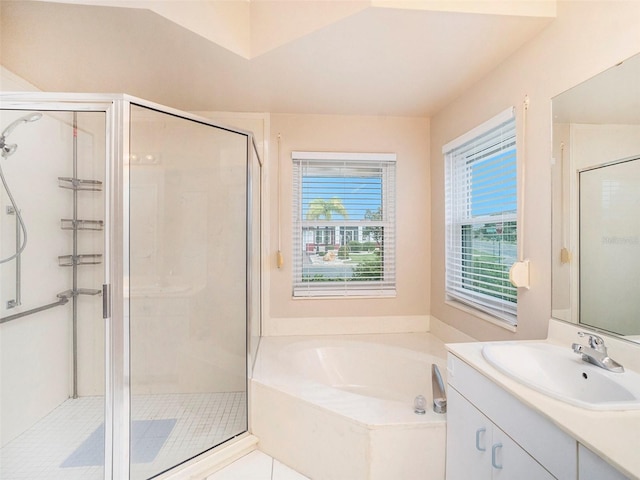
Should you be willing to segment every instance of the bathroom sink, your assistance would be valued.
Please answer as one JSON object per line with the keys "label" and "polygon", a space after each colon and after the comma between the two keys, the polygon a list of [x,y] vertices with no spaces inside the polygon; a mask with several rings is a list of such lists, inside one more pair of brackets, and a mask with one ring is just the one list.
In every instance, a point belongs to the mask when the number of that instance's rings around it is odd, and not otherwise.
{"label": "bathroom sink", "polygon": [[549,396],[573,405],[593,410],[629,410],[640,409],[640,375],[628,370],[622,373],[613,373],[582,361],[581,357],[573,352],[569,346],[563,347],[543,342],[531,343],[500,342],[484,345],[482,352],[484,357],[490,364],[503,373],[524,385]]}

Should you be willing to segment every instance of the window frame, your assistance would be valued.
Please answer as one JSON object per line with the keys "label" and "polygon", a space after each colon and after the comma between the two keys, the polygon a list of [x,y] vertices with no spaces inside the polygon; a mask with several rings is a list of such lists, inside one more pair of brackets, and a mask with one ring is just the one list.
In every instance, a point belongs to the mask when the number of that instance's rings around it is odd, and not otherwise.
{"label": "window frame", "polygon": [[[480,287],[465,288],[464,283],[473,281],[471,277],[479,274],[469,271],[469,262],[474,253],[463,253],[469,251],[471,229],[494,224],[514,226],[513,231],[515,238],[513,242],[516,254],[513,262],[517,261],[517,237],[519,233],[518,198],[519,193],[517,176],[518,162],[516,119],[514,107],[510,107],[487,121],[442,147],[445,169],[445,300],[466,306],[473,312],[478,312],[482,316],[513,327],[517,326],[517,289],[508,279],[500,278],[506,272],[488,274],[487,284],[496,279],[510,285],[496,288],[510,291],[506,294],[485,294]],[[510,152],[508,166],[513,171],[511,180],[515,189],[512,200],[513,209],[474,215],[473,168],[481,162],[472,151],[478,145],[502,148],[506,146],[501,152]],[[507,263],[502,245],[504,240],[500,237],[499,260],[489,266],[511,267],[512,263]],[[492,188],[491,195],[502,193],[508,188],[501,184]],[[465,245],[465,230],[467,239]]]}
{"label": "window frame", "polygon": [[[291,155],[293,166],[293,223],[292,227],[293,255],[292,296],[296,298],[349,297],[388,297],[396,295],[396,278],[395,274],[396,254],[396,153],[354,153],[293,151]],[[304,280],[303,273],[304,256],[310,247],[305,244],[305,232],[315,227],[314,236],[322,228],[335,228],[335,242],[339,241],[340,233],[346,231],[352,232],[358,227],[364,239],[364,228],[381,227],[385,231],[381,251],[381,259],[382,279],[360,281],[343,278],[315,282]],[[374,220],[357,219],[305,220],[303,209],[303,179],[305,171],[309,169],[331,168],[342,169],[344,178],[351,176],[357,177],[358,168],[379,169],[381,182],[381,207],[383,218]],[[353,175],[348,175],[350,168]]]}

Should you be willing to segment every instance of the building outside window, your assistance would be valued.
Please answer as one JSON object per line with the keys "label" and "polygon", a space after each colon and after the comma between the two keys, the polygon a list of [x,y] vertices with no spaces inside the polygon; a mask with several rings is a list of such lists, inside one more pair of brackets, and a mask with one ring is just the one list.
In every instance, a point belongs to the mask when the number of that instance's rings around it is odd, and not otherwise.
{"label": "building outside window", "polygon": [[340,296],[387,296],[395,294],[395,154],[355,154],[311,152],[292,152],[294,171],[294,271],[293,294],[299,297]]}

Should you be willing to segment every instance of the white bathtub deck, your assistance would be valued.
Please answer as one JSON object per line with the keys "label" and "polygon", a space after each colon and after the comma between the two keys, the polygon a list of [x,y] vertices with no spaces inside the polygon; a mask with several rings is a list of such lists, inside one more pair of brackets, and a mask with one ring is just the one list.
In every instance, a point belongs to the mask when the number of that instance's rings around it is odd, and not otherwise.
{"label": "white bathtub deck", "polygon": [[431,364],[436,362],[442,374],[446,374],[446,352],[442,341],[427,333],[307,337],[268,337],[262,339],[251,385],[252,432],[259,438],[261,450],[315,480],[386,480],[390,478],[440,480],[444,478],[446,415],[437,414],[430,409],[423,415],[414,414],[413,400],[418,393],[424,395],[431,407]]}

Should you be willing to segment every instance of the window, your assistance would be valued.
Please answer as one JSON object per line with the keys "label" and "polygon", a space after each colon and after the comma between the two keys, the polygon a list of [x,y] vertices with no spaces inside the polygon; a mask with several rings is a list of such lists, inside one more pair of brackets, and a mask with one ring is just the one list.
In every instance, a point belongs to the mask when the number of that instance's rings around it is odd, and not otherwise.
{"label": "window", "polygon": [[342,296],[389,296],[395,293],[395,154],[360,154],[293,152],[294,230],[294,270],[293,295],[297,297]]}
{"label": "window", "polygon": [[509,282],[509,269],[517,259],[517,180],[515,110],[511,108],[443,147],[445,158],[446,250],[446,293],[448,298],[465,304],[489,314],[512,325],[516,325],[517,289]]}

